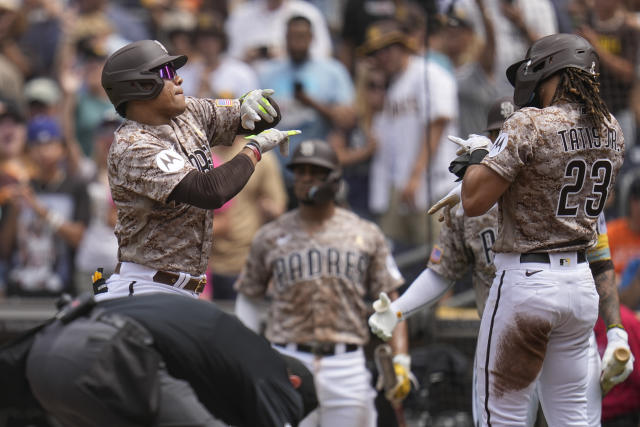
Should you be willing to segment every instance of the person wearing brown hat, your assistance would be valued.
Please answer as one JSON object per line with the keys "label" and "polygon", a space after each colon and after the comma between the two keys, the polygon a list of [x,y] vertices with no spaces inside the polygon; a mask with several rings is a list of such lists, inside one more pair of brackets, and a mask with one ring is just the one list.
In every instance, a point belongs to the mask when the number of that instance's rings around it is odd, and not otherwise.
{"label": "person wearing brown hat", "polygon": [[447,166],[451,158],[455,157],[455,148],[443,141],[443,135],[456,133],[457,102],[456,83],[452,76],[439,65],[414,54],[413,45],[397,21],[378,21],[368,28],[366,41],[360,49],[361,53],[370,56],[378,68],[383,71],[389,84],[383,111],[376,117],[373,127],[379,143],[372,162],[370,178],[370,210],[379,216],[379,223],[384,232],[397,243],[407,246],[419,245],[432,240],[437,233],[438,224],[427,224],[423,213],[428,203],[432,203],[445,194],[452,187]]}

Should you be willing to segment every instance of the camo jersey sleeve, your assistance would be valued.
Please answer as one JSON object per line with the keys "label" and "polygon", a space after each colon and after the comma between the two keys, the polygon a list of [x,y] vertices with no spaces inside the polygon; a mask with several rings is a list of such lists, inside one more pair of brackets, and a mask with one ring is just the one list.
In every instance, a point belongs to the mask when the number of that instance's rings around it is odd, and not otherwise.
{"label": "camo jersey sleeve", "polygon": [[195,169],[172,145],[169,141],[161,139],[157,135],[140,128],[129,125],[121,128],[116,134],[116,140],[112,146],[109,158],[109,179],[112,187],[124,188],[129,192],[160,202],[165,202],[178,183],[191,171]]}
{"label": "camo jersey sleeve", "polygon": [[492,246],[496,240],[498,224],[498,208],[495,204],[486,214],[476,217],[452,215],[452,227],[443,226],[438,243],[432,252],[429,260],[428,267],[445,278],[453,281],[462,279],[471,268],[472,274],[472,281],[476,299],[476,306],[481,316],[492,283],[495,275],[495,267],[493,263],[493,253]]}
{"label": "camo jersey sleeve", "polygon": [[450,226],[445,223],[442,227],[439,236],[438,241],[433,248],[428,263],[428,268],[450,281],[455,281],[461,279],[468,270],[471,265],[464,243],[464,216],[452,214],[451,216],[452,222]]}

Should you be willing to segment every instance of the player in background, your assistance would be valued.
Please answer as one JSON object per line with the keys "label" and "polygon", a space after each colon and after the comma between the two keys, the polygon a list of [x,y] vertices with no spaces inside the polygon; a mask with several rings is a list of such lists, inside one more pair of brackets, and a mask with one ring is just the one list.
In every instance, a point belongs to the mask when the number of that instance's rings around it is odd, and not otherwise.
{"label": "player in background", "polygon": [[[365,297],[387,292],[394,299],[403,281],[388,248],[383,234],[378,226],[336,205],[334,199],[339,185],[341,172],[335,152],[326,141],[306,140],[297,147],[288,166],[294,172],[294,192],[300,206],[261,228],[254,238],[247,261],[236,284],[237,291],[236,314],[246,325],[255,325],[256,303],[267,294],[271,296],[265,335],[278,351],[302,361],[314,375],[320,407],[302,422],[300,426],[349,427],[371,427],[376,425],[375,392],[371,385],[371,376],[366,366],[363,348],[370,336],[366,322],[368,307]],[[395,353],[393,361],[400,380],[394,392],[397,400],[408,395],[410,364],[406,328],[404,324],[394,332],[391,345]]]}
{"label": "player in background", "polygon": [[[476,352],[476,404],[482,407],[480,423],[484,425],[525,425],[532,390],[536,387],[548,425],[587,425],[587,395],[589,339],[598,314],[598,294],[584,251],[597,243],[597,221],[623,160],[624,139],[619,125],[598,94],[598,58],[592,46],[581,37],[569,34],[555,34],[538,40],[529,48],[525,59],[509,67],[506,74],[514,86],[514,103],[522,108],[505,121],[500,134],[489,151],[487,142],[473,137],[464,143],[469,159],[462,185],[461,199],[465,214],[472,216],[482,215],[498,201],[499,215],[498,236],[493,246],[496,273],[482,317]],[[627,341],[626,333],[618,323],[608,326],[609,341]]]}
{"label": "player in background", "polygon": [[[213,209],[220,207],[246,184],[262,154],[278,146],[286,149],[289,136],[300,132],[266,129],[277,124],[280,118],[277,105],[270,97],[272,90],[253,90],[239,99],[208,99],[184,97],[181,86],[182,79],[175,71],[187,62],[186,55],[170,56],[162,44],[154,40],[143,40],[126,45],[108,58],[102,71],[102,84],[117,112],[126,119],[117,130],[108,157],[108,177],[113,200],[119,212],[115,232],[118,239],[118,264],[115,272],[97,292],[97,300],[122,297],[152,292],[166,292],[197,297],[204,287],[206,269],[212,243]],[[223,166],[213,169],[210,147],[217,145],[231,145],[237,134],[258,133],[247,137],[247,143],[241,152]]]}

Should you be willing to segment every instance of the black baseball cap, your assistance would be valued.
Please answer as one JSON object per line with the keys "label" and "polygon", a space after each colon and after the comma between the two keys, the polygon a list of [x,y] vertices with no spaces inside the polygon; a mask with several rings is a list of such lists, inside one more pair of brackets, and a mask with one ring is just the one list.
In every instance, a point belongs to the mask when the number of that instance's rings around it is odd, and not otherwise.
{"label": "black baseball cap", "polygon": [[0,99],[0,120],[7,118],[11,118],[17,123],[25,123],[26,119],[17,103],[15,101],[8,99]]}
{"label": "black baseball cap", "polygon": [[500,130],[505,120],[514,112],[519,108],[514,103],[512,97],[504,97],[495,101],[490,108],[487,117],[487,126],[484,132],[489,132],[495,130]]}

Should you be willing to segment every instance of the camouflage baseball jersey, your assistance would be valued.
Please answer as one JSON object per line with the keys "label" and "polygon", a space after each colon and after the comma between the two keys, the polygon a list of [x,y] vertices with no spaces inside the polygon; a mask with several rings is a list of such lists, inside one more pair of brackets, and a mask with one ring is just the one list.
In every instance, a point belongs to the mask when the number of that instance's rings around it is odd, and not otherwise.
{"label": "camouflage baseball jersey", "polygon": [[246,264],[235,286],[238,291],[250,297],[264,296],[270,283],[269,293],[272,297],[269,312],[266,336],[270,341],[278,343],[291,343],[327,342],[365,344],[370,336],[366,320],[370,308],[364,298],[377,296],[381,291],[391,292],[404,283],[386,244],[384,236],[376,225],[360,218],[352,212],[337,207],[335,214],[319,230],[311,234],[304,229],[298,210],[287,212],[276,220],[263,226],[255,236]]}
{"label": "camouflage baseball jersey", "polygon": [[118,209],[118,218],[115,230],[119,245],[119,261],[134,262],[154,269],[200,275],[205,272],[212,242],[212,230],[213,212],[182,203],[166,202],[168,197],[179,182],[192,170],[209,171],[212,167],[210,147],[218,144],[231,145],[240,124],[239,104],[238,100],[223,100],[201,99],[186,97],[187,107],[185,112],[172,120],[168,125],[152,126],[126,120],[115,133],[115,138],[108,155],[108,176],[113,199]]}
{"label": "camouflage baseball jersey", "polygon": [[617,121],[613,116],[608,128],[596,129],[579,104],[561,104],[542,109],[524,108],[513,114],[505,123],[492,149],[482,163],[510,182],[510,186],[499,201],[499,232],[494,248],[495,252],[568,251],[584,249],[593,245],[597,241],[596,222],[613,187],[615,177],[623,161],[624,147],[624,137]]}
{"label": "camouflage baseball jersey", "polygon": [[495,275],[492,246],[496,240],[498,220],[498,208],[495,204],[488,212],[483,215],[476,217],[459,216],[451,213],[452,224],[450,228],[446,223],[441,230],[437,244],[433,248],[427,267],[450,281],[461,280],[470,268],[472,272],[472,281],[475,292],[477,312],[482,316],[483,309],[492,283]]}

